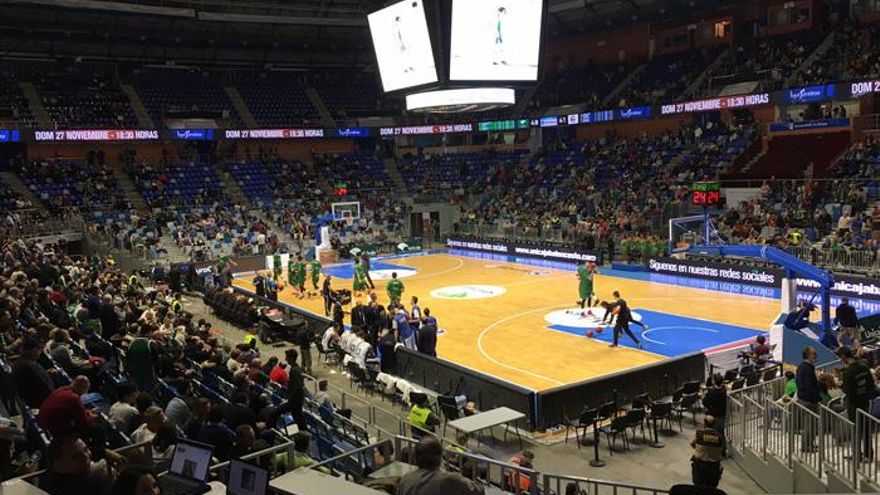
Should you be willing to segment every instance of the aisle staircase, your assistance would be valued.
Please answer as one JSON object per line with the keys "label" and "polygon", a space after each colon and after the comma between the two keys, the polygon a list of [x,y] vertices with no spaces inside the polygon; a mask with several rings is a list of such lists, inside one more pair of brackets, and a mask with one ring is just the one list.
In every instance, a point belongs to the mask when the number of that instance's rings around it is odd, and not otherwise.
{"label": "aisle staircase", "polygon": [[308,84],[304,89],[311,103],[318,112],[321,119],[321,124],[326,128],[332,128],[336,127],[336,123],[326,105],[320,95],[314,87]]}
{"label": "aisle staircase", "polygon": [[391,179],[397,191],[402,191],[404,192],[403,196],[410,196],[405,182],[397,166],[396,160],[393,158],[385,158],[383,161],[386,171]]}
{"label": "aisle staircase", "polygon": [[139,211],[146,211],[149,209],[145,202],[143,197],[137,189],[130,176],[121,169],[121,167],[111,167],[115,179],[120,189],[122,189],[126,197],[131,204],[133,208]]}
{"label": "aisle staircase", "polygon": [[230,197],[234,202],[251,205],[250,199],[246,196],[238,183],[233,176],[220,165],[216,163],[213,166],[218,175],[223,182],[223,189]]}
{"label": "aisle staircase", "polygon": [[834,44],[838,30],[832,30],[816,48],[801,64],[798,68],[790,73],[783,83],[783,87],[788,88],[796,85],[798,76],[826,53]]}
{"label": "aisle staircase", "polygon": [[679,97],[679,99],[683,100],[691,98],[699,98],[702,94],[702,89],[709,76],[708,75],[711,70],[722,62],[726,57],[730,56],[730,48],[722,50],[722,51],[711,64],[706,67],[696,79],[688,85],[688,86]]}
{"label": "aisle staircase", "polygon": [[647,64],[641,64],[632,70],[628,76],[621,81],[602,101],[603,108],[611,108],[611,106],[616,106],[616,101],[620,95],[638,75],[646,69]]}
{"label": "aisle staircase", "polygon": [[156,126],[139,95],[133,86],[129,84],[120,83],[120,88],[127,96],[130,102],[131,106],[139,125],[143,129],[156,129]]}
{"label": "aisle staircase", "polygon": [[246,127],[253,129],[260,127],[258,123],[249,109],[235,86],[226,86],[224,89],[235,109],[241,118]]}
{"label": "aisle staircase", "polygon": [[25,81],[21,81],[19,85],[23,94],[27,100],[30,110],[34,117],[39,127],[43,129],[54,129],[53,122],[41,99],[35,86],[31,82]]}
{"label": "aisle staircase", "polygon": [[0,176],[9,186],[14,192],[21,195],[24,199],[32,204],[34,208],[43,209],[44,205],[40,199],[32,193],[32,192],[21,180],[15,172],[5,171],[0,173]]}

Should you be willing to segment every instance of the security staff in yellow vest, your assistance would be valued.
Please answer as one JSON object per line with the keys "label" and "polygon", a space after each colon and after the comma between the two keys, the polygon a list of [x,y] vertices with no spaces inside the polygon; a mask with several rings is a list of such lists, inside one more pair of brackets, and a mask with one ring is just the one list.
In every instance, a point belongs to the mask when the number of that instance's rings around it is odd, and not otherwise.
{"label": "security staff in yellow vest", "polygon": [[180,293],[175,293],[170,306],[172,310],[175,314],[179,314],[183,311],[183,306],[181,301],[181,297]]}
{"label": "security staff in yellow vest", "polygon": [[410,398],[413,405],[409,413],[408,418],[409,422],[413,425],[412,434],[413,438],[420,438],[424,435],[426,431],[435,432],[435,426],[440,425],[440,420],[428,405],[428,399],[426,394],[418,392],[410,392]]}
{"label": "security staff in yellow vest", "polygon": [[248,334],[243,338],[243,343],[249,347],[251,349],[256,349],[258,340],[257,336],[252,334]]}

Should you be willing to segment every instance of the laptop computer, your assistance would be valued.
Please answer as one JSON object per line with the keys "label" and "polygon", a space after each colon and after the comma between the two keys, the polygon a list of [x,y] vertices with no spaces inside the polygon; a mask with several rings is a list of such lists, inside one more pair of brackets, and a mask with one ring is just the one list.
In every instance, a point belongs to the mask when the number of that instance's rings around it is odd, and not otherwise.
{"label": "laptop computer", "polygon": [[176,445],[168,472],[161,475],[157,480],[163,495],[200,495],[207,492],[211,489],[206,481],[212,458],[213,446],[187,440],[180,440]]}
{"label": "laptop computer", "polygon": [[227,495],[264,495],[268,492],[269,478],[269,472],[265,469],[240,460],[231,460],[229,467],[229,474],[227,482]]}

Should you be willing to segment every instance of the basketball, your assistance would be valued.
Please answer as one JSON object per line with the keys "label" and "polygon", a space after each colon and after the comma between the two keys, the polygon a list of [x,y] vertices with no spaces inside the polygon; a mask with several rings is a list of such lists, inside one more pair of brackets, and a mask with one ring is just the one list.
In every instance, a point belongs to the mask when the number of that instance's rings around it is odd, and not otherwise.
{"label": "basketball", "polygon": [[597,332],[595,333],[601,334],[603,332],[603,328],[601,327],[596,327],[595,331]]}
{"label": "basketball", "polygon": [[590,338],[594,337],[594,333],[592,331],[588,330],[586,333],[586,336]]}

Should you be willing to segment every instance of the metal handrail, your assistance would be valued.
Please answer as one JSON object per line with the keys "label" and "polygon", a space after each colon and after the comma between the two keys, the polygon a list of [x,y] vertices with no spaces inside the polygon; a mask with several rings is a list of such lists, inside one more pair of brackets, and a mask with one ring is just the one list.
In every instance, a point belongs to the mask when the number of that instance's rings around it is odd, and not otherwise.
{"label": "metal handrail", "polygon": [[[541,473],[535,470],[507,462],[500,461],[477,454],[470,453],[464,447],[453,450],[444,449],[447,465],[461,471],[467,461],[472,465],[471,474],[474,481],[484,482],[491,485],[502,485],[506,483],[512,473],[517,473],[517,476],[526,477],[530,480],[529,494],[535,495],[539,494],[539,477]],[[402,453],[404,444],[415,447],[419,440],[398,435],[395,439],[395,451],[398,456]],[[495,484],[492,479],[493,474],[500,474]]]}
{"label": "metal handrail", "polygon": [[[124,446],[111,450],[113,453],[121,454],[144,447],[151,447],[153,441],[150,440]],[[39,476],[48,472],[48,469],[44,469],[7,480],[6,483],[19,480],[22,481],[27,481],[33,478],[39,477]],[[147,449],[148,452],[151,452],[151,449]]]}
{"label": "metal handrail", "polygon": [[543,493],[548,494],[552,493],[561,494],[566,492],[563,483],[567,484],[574,483],[580,490],[586,486],[586,493],[593,495],[601,495],[604,493],[609,493],[615,495],[623,495],[627,494],[636,495],[644,494],[653,495],[664,495],[670,492],[667,490],[639,486],[630,484],[568,475],[543,474]]}
{"label": "metal handrail", "polygon": [[[284,443],[266,448],[262,450],[241,456],[239,460],[245,461],[262,457],[269,454],[273,454],[293,448],[293,441],[286,441]],[[224,461],[209,467],[209,472],[217,471],[228,467],[231,461]],[[282,434],[282,438],[285,438]]]}

